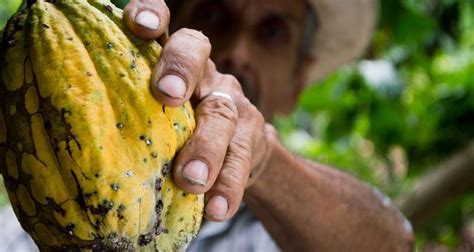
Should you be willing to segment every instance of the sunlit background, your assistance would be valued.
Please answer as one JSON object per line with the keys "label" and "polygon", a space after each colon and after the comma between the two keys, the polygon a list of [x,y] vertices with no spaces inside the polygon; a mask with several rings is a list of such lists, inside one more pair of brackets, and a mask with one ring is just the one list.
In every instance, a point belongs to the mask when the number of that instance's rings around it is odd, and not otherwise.
{"label": "sunlit background", "polygon": [[[346,66],[323,81],[309,88],[300,99],[298,109],[290,117],[277,119],[276,123],[285,144],[294,151],[306,157],[343,169],[377,187],[392,197],[414,224],[417,232],[417,243],[419,250],[460,251],[471,251],[474,247],[474,164],[467,161],[474,153],[474,0],[385,0],[380,3],[382,8],[379,26],[364,60]],[[18,7],[20,0],[1,0],[0,11],[0,27],[4,27],[7,19]],[[9,204],[4,188],[0,186],[0,207]],[[434,189],[419,198],[415,197],[417,188]],[[455,180],[453,187],[445,182],[448,176]]]}

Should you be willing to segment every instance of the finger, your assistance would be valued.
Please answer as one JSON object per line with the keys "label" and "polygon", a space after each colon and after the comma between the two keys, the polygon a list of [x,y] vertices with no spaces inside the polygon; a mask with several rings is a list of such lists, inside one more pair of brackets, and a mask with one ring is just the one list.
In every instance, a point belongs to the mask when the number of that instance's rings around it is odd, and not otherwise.
{"label": "finger", "polygon": [[243,136],[250,136],[247,141],[251,143],[252,150],[252,161],[250,165],[251,169],[254,170],[256,166],[260,166],[262,160],[264,160],[267,153],[267,143],[266,139],[267,129],[265,124],[265,120],[263,116],[253,104],[246,98],[244,98],[244,105],[241,105],[241,109],[239,109],[239,114],[242,115],[240,124],[244,125],[246,126],[239,130]]}
{"label": "finger", "polygon": [[231,141],[228,150],[223,167],[214,185],[206,194],[206,199],[205,214],[207,219],[213,221],[224,221],[230,219],[237,212],[243,197],[245,186],[249,177],[251,167],[252,151],[252,134],[249,134],[251,125],[247,125],[246,127],[241,127],[237,129],[236,134]]}
{"label": "finger", "polygon": [[243,97],[240,101],[239,106],[239,115],[241,115],[239,119],[235,134],[230,142],[223,167],[214,185],[206,195],[207,201],[205,209],[207,219],[214,221],[223,221],[229,219],[235,214],[239,207],[246,187],[249,181],[251,173],[254,170],[264,162],[269,150],[264,136],[269,133],[262,115],[255,106],[251,104],[247,98]]}
{"label": "finger", "polygon": [[260,158],[253,157],[253,162],[251,165],[251,172],[249,178],[245,187],[248,188],[252,186],[258,179],[264,171],[267,166],[270,156],[273,150],[273,147],[277,141],[278,136],[276,135],[278,134],[275,128],[270,124],[264,122],[263,138],[257,138],[260,139],[265,139],[255,146],[254,149],[261,150],[260,154]]}
{"label": "finger", "polygon": [[196,109],[197,126],[193,135],[177,156],[173,170],[175,181],[180,188],[189,193],[200,194],[207,192],[215,182],[223,164],[230,141],[235,132],[238,116],[238,112],[235,104],[231,101],[222,97],[212,95],[205,98]]}
{"label": "finger", "polygon": [[166,33],[169,25],[170,17],[170,13],[168,8],[164,1],[165,0],[131,0],[129,4],[125,7],[124,16],[125,23],[130,30],[136,35],[144,39],[155,39]]}
{"label": "finger", "polygon": [[151,90],[155,98],[167,106],[176,107],[180,106],[190,99],[198,83],[202,81],[204,74],[210,63],[209,57],[211,50],[211,46],[207,37],[203,34],[195,30],[187,29],[181,29],[172,35],[164,48],[159,62],[155,68],[152,79]]}

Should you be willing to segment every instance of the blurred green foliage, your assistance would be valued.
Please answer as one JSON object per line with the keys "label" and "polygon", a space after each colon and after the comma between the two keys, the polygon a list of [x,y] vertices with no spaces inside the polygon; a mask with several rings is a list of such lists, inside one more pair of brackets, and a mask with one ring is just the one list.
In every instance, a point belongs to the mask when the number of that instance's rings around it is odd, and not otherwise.
{"label": "blurred green foliage", "polygon": [[22,1],[23,0],[0,0],[1,1],[0,8],[0,31],[4,27],[8,18],[9,17],[18,9]]}
{"label": "blurred green foliage", "polygon": [[[341,168],[380,188],[392,197],[397,197],[409,191],[420,175],[455,151],[474,139],[474,0],[383,0],[381,4],[381,19],[366,60],[346,66],[323,81],[305,91],[300,100],[298,108],[291,116],[277,119],[276,124],[286,145],[303,156]],[[474,221],[474,191],[461,196],[447,206],[422,230],[418,230],[418,243],[433,240],[454,248],[458,241],[458,232],[463,223]],[[16,10],[21,0],[1,0],[0,11],[0,28],[4,26],[7,18]],[[6,202],[4,189],[0,186],[0,205]]]}
{"label": "blurred green foliage", "polygon": [[[381,1],[381,20],[366,60],[348,66],[308,89],[300,99],[297,111],[289,117],[278,119],[277,124],[285,143],[295,151],[309,158],[333,165],[349,172],[380,188],[394,198],[409,191],[418,178],[436,164],[474,139],[474,1],[432,0]],[[459,228],[465,223],[474,220],[474,189],[450,203],[418,233],[419,242],[436,240],[448,246],[457,246]]]}

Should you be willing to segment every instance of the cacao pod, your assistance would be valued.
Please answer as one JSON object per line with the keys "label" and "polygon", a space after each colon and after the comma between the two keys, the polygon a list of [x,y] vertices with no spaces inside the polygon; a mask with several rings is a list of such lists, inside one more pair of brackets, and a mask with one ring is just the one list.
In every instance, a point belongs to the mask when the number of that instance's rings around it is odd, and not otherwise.
{"label": "cacao pod", "polygon": [[128,32],[122,21],[122,11],[106,0],[39,0],[11,18],[2,36],[0,66],[1,81],[0,90],[1,105],[0,116],[0,164],[11,203],[22,226],[32,237],[41,250],[122,250],[173,251],[184,250],[197,233],[202,220],[203,196],[186,194],[175,186],[169,173],[174,155],[183,146],[195,127],[193,113],[190,103],[178,108],[165,107],[153,98],[149,89],[152,68],[159,58],[161,47],[155,42],[138,39]]}

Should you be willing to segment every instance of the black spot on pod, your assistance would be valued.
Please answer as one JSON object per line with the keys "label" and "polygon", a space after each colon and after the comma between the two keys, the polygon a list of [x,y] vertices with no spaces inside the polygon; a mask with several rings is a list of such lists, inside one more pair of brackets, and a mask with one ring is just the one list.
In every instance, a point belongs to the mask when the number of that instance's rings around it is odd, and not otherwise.
{"label": "black spot on pod", "polygon": [[159,235],[163,232],[164,228],[161,226],[157,226],[155,230],[155,235]]}
{"label": "black spot on pod", "polygon": [[123,204],[120,204],[117,209],[117,215],[120,220],[124,219],[124,212],[126,208]]}
{"label": "black spot on pod", "polygon": [[114,232],[108,236],[106,241],[102,248],[98,248],[93,251],[134,251],[134,248],[132,243],[129,239],[125,238]]}
{"label": "black spot on pod", "polygon": [[107,47],[108,49],[112,49],[113,47],[113,45],[110,41],[108,44],[107,42]]}
{"label": "black spot on pod", "polygon": [[153,239],[153,235],[151,233],[147,233],[149,234],[141,235],[139,237],[138,244],[141,246],[145,246],[149,244]]}
{"label": "black spot on pod", "polygon": [[73,234],[74,236],[75,224],[71,223],[67,225],[66,228],[67,233],[72,236]]}
{"label": "black spot on pod", "polygon": [[47,207],[52,209],[60,214],[64,217],[66,215],[66,211],[58,204],[56,203],[54,199],[50,197],[46,197],[47,203]]}
{"label": "black spot on pod", "polygon": [[116,183],[115,183],[111,185],[112,190],[117,191],[120,189],[120,184]]}
{"label": "black spot on pod", "polygon": [[46,29],[49,29],[50,27],[50,26],[46,24],[42,24],[42,27]]}
{"label": "black spot on pod", "polygon": [[107,11],[111,12],[112,13],[113,13],[113,9],[110,5],[106,5],[105,7]]}
{"label": "black spot on pod", "polygon": [[123,129],[124,128],[124,124],[123,123],[120,123],[116,124],[116,127],[119,129]]}
{"label": "black spot on pod", "polygon": [[61,114],[63,117],[67,117],[71,115],[71,111],[65,108],[61,108]]}
{"label": "black spot on pod", "polygon": [[16,44],[16,40],[12,38],[13,39],[9,39],[7,42],[7,46],[10,47],[14,47]]}
{"label": "black spot on pod", "polygon": [[158,159],[158,153],[154,152],[150,154],[152,155],[151,156],[156,159],[157,157]]}
{"label": "black spot on pod", "polygon": [[157,193],[161,192],[162,188],[162,180],[161,178],[157,178],[155,181],[155,190]]}
{"label": "black spot on pod", "polygon": [[97,219],[94,224],[95,225],[93,225],[96,230],[99,230],[102,223],[103,222],[99,219]]}
{"label": "black spot on pod", "polygon": [[95,215],[98,215],[102,217],[105,217],[113,207],[114,205],[114,203],[107,200],[103,200],[98,206],[94,208],[93,206],[91,209],[91,213]]}
{"label": "black spot on pod", "polygon": [[171,164],[167,162],[167,163],[164,164],[161,171],[163,176],[164,176],[164,177],[168,175],[171,169]]}
{"label": "black spot on pod", "polygon": [[161,216],[162,211],[163,207],[163,202],[160,198],[160,200],[158,200],[155,206],[155,213],[159,216]]}
{"label": "black spot on pod", "polygon": [[50,130],[52,129],[52,124],[50,120],[46,119],[44,121],[44,125],[45,129]]}
{"label": "black spot on pod", "polygon": [[146,144],[147,145],[152,145],[152,140],[146,136],[145,135],[141,135],[140,138],[140,140],[144,141]]}

